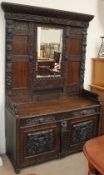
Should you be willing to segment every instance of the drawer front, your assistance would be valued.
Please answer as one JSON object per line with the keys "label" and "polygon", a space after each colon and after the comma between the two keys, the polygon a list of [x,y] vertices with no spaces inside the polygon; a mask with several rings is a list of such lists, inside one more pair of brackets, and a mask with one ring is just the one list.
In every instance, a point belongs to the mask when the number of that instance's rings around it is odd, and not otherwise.
{"label": "drawer front", "polygon": [[88,108],[77,110],[71,112],[71,116],[73,117],[76,116],[74,117],[78,116],[82,116],[93,115],[97,113],[99,113],[99,107],[95,107],[97,108]]}
{"label": "drawer front", "polygon": [[92,108],[86,108],[78,110],[71,111],[69,112],[65,112],[54,114],[40,116],[34,117],[36,116],[29,116],[28,118],[24,118],[20,120],[20,127],[25,127],[34,126],[51,123],[53,122],[54,123],[56,121],[65,120],[63,119],[68,119],[81,116],[85,116],[97,114],[99,113],[99,107],[94,107]]}
{"label": "drawer front", "polygon": [[52,122],[56,121],[55,120],[55,116],[53,115],[49,115],[47,116],[33,117],[22,119],[21,118],[20,125],[22,127],[33,126],[34,124],[34,126],[47,123]]}

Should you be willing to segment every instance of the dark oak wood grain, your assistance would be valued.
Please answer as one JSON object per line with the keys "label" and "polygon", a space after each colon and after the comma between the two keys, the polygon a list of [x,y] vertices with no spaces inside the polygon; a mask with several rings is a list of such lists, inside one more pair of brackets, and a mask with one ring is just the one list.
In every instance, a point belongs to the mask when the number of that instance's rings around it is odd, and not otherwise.
{"label": "dark oak wood grain", "polygon": [[28,62],[19,62],[17,63],[13,63],[12,68],[13,72],[12,87],[13,88],[28,88],[29,81],[28,78],[29,67]]}
{"label": "dark oak wood grain", "polygon": [[[83,89],[85,62],[87,32],[87,28],[90,20],[94,17],[92,15],[70,12],[52,9],[28,6],[17,4],[2,2],[1,6],[5,13],[6,25],[6,80],[5,78],[6,86],[6,119],[5,117],[6,125],[6,151],[15,168],[16,173],[20,172],[21,168],[57,158],[63,157],[72,153],[80,151],[85,141],[98,135],[99,128],[100,108],[100,103],[98,95]],[[37,30],[38,26],[61,29],[63,32],[62,43],[63,47],[62,52],[61,69],[60,74],[53,75],[56,73],[49,76],[48,71],[54,67],[54,61],[50,62],[37,61]],[[41,75],[37,78],[37,71]],[[37,70],[37,64],[38,62],[39,69]]]}

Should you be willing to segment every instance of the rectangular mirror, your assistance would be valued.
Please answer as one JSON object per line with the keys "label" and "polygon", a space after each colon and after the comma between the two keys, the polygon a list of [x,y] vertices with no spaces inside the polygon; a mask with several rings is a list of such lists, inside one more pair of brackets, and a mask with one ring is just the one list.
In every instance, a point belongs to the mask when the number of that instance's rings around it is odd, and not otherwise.
{"label": "rectangular mirror", "polygon": [[59,77],[61,76],[61,72],[62,54],[62,47],[63,40],[62,42],[63,34],[63,29],[47,27],[37,27],[37,53],[36,70],[36,78],[53,77]]}

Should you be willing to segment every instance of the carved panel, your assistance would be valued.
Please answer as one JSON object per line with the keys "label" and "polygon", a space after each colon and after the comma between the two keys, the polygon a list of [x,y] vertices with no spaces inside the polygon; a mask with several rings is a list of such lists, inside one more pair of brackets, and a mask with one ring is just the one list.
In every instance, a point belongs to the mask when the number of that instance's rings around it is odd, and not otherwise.
{"label": "carved panel", "polygon": [[88,121],[86,121],[79,123],[74,124],[72,127],[72,132],[71,141],[71,145],[75,144],[79,144],[82,143],[87,140],[93,137],[93,132],[94,124],[92,120]]}
{"label": "carved panel", "polygon": [[84,79],[85,67],[85,62],[86,48],[86,40],[87,32],[87,28],[85,27],[86,28],[82,28],[82,44],[81,48],[82,46],[81,51],[81,61],[80,74],[80,83],[83,88]]}
{"label": "carved panel", "polygon": [[35,67],[36,69],[36,58],[37,60],[36,55],[37,57],[36,52],[36,46],[37,48],[36,41],[36,28],[34,24],[35,23],[29,22],[29,34],[28,43],[28,47],[29,59],[28,57],[29,61],[29,67],[30,65],[29,74],[30,75],[29,82],[30,88],[33,89],[34,84],[34,80],[36,71]]}
{"label": "carved panel", "polygon": [[28,33],[28,22],[20,21],[16,21],[15,19],[13,26],[13,34],[22,35],[27,35]]}
{"label": "carved panel", "polygon": [[91,115],[97,113],[98,109],[99,108],[90,108],[92,109],[87,109],[79,110],[71,112],[71,114],[74,118],[74,116],[79,116],[84,115],[82,116],[86,115],[84,116],[89,115]]}
{"label": "carved panel", "polygon": [[[21,20],[21,19],[25,21],[25,20],[30,21],[34,21],[38,23],[42,23],[45,24],[43,23],[53,24],[68,25],[66,26],[72,25],[70,26],[75,26],[79,27],[88,26],[88,22],[84,22],[76,20],[69,20],[69,17],[68,19],[64,19],[51,17],[38,16],[36,15],[24,14],[20,13],[22,14],[14,13],[6,13],[6,19],[8,19]],[[56,14],[55,16],[57,16]]]}
{"label": "carved panel", "polygon": [[67,126],[68,128],[67,124],[68,125],[67,121],[62,121],[61,124],[61,154],[65,154],[65,153],[67,150],[68,134],[68,131],[69,133]]}
{"label": "carved panel", "polygon": [[11,63],[12,57],[12,51],[11,53],[12,49],[12,45],[13,31],[13,20],[7,20],[6,23],[6,88],[8,91],[8,93],[11,93],[11,89],[12,77],[12,61]]}
{"label": "carved panel", "polygon": [[47,130],[41,131],[29,133],[25,136],[26,141],[25,150],[25,156],[31,156],[39,154],[53,150],[55,142],[54,135],[54,131],[53,129],[49,129]]}
{"label": "carved panel", "polygon": [[36,60],[36,55],[37,57],[36,53],[37,44],[36,46],[36,40],[37,32],[36,34],[37,30],[36,32],[36,26],[33,24],[35,23],[29,22],[29,31],[28,35],[29,35],[28,41],[28,45],[29,59],[32,63],[35,68],[35,64],[34,60]]}
{"label": "carved panel", "polygon": [[40,124],[42,124],[50,122],[55,121],[55,116],[45,116],[47,117],[43,116],[45,117],[37,117],[25,119],[21,120],[21,126],[25,126],[34,125],[34,126]]}
{"label": "carved panel", "polygon": [[14,115],[19,115],[17,114],[17,110],[16,106],[11,99],[7,96],[6,99],[6,106],[9,111]]}

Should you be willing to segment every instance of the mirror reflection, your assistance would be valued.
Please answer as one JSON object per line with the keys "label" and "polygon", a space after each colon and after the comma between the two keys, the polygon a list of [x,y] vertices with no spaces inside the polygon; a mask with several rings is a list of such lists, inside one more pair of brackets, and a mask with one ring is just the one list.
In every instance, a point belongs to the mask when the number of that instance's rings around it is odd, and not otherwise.
{"label": "mirror reflection", "polygon": [[63,30],[58,28],[40,27],[38,27],[37,30],[37,35],[38,33],[37,40],[37,55],[36,72],[36,76],[37,78],[48,77],[53,77],[55,76],[60,77],[61,75],[61,70],[62,52],[62,34]]}

